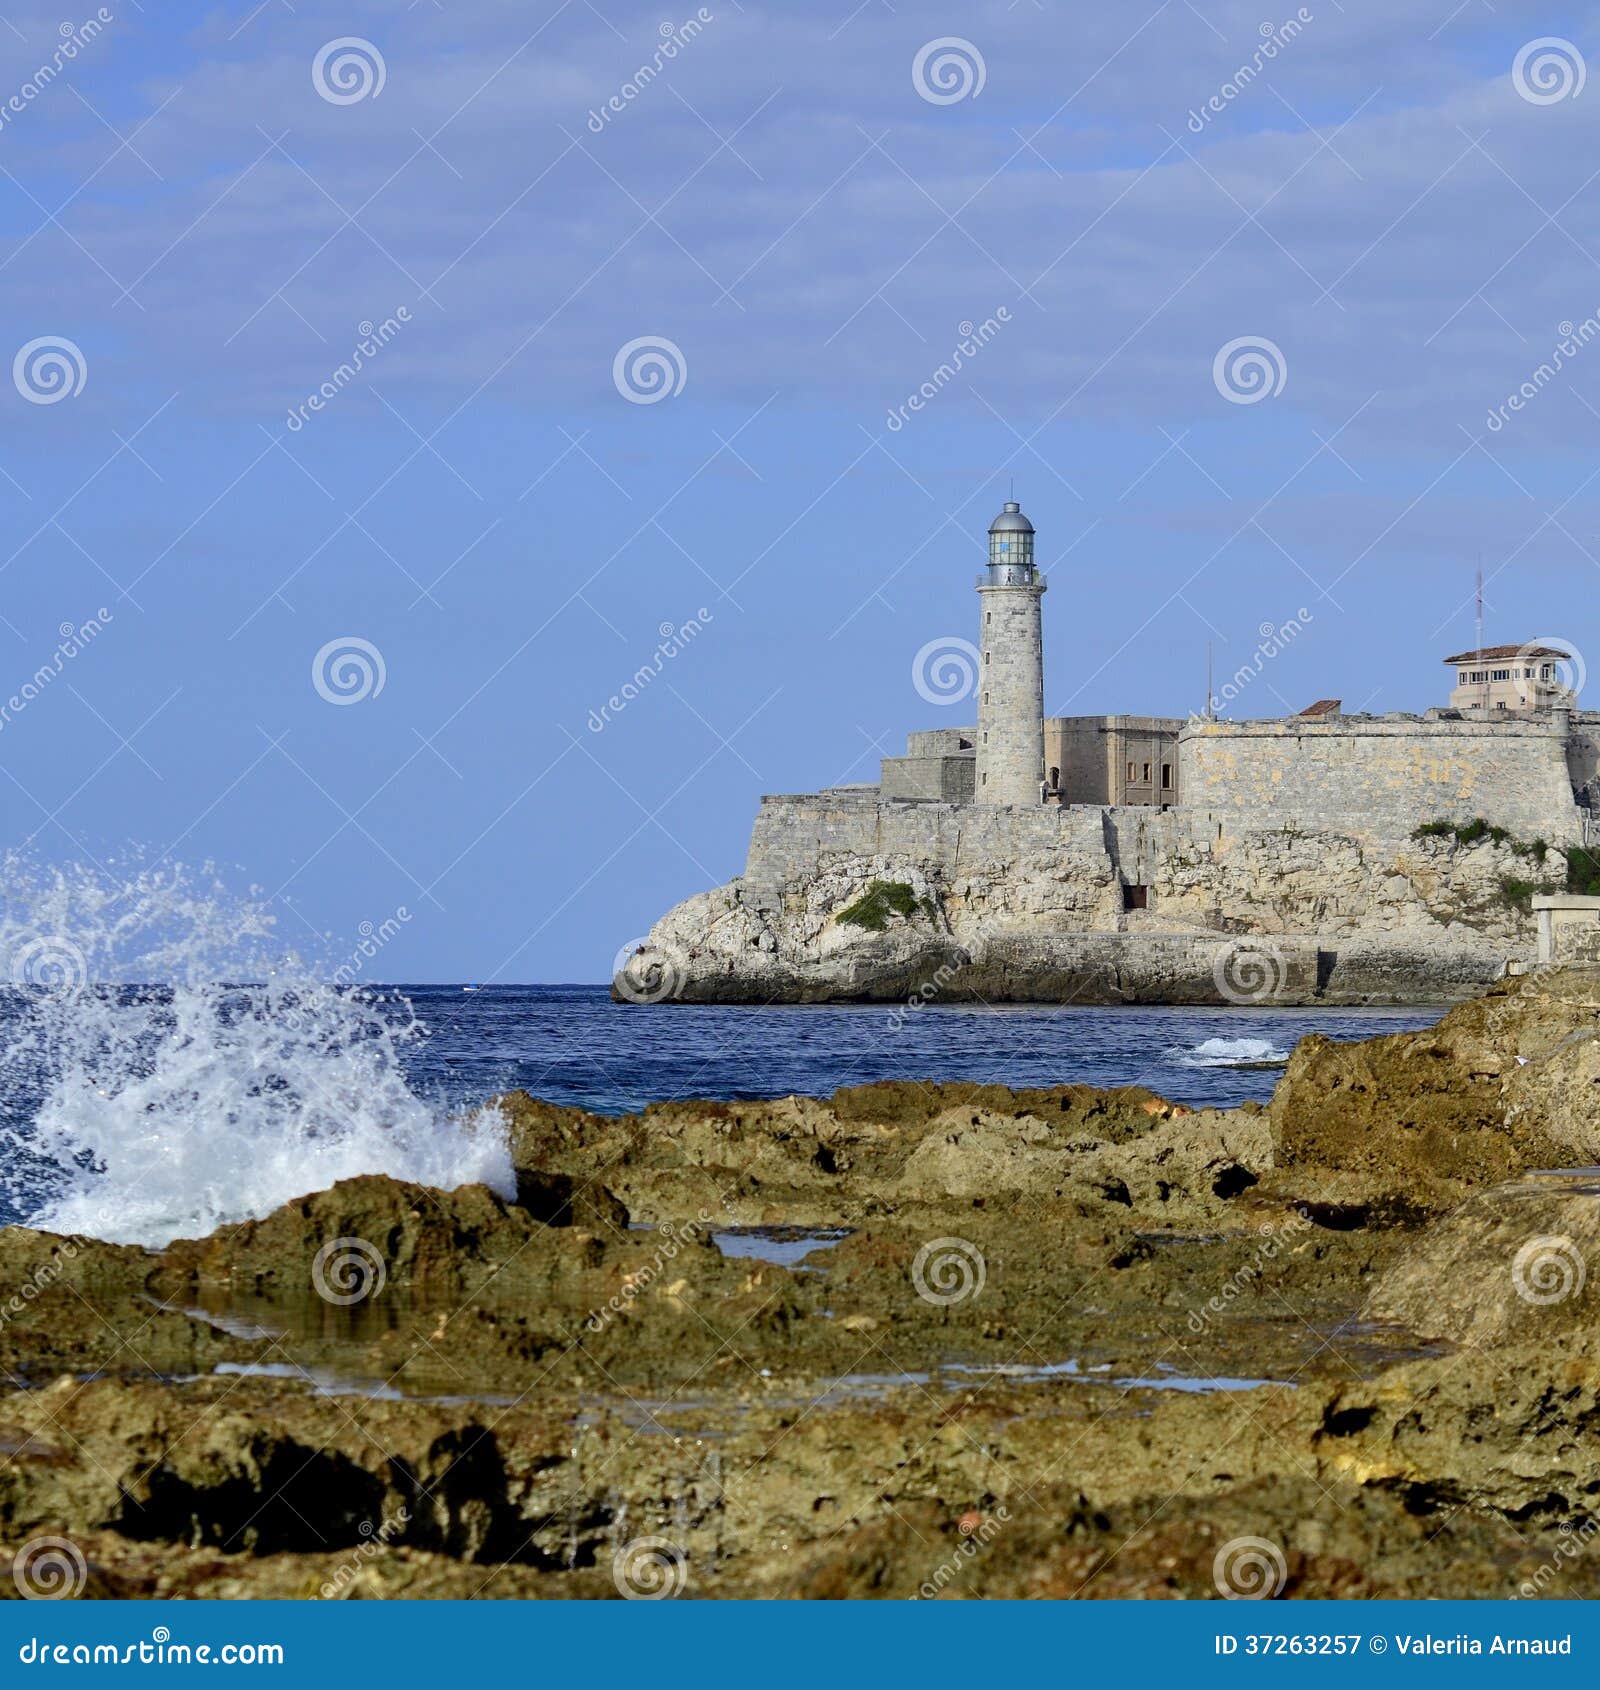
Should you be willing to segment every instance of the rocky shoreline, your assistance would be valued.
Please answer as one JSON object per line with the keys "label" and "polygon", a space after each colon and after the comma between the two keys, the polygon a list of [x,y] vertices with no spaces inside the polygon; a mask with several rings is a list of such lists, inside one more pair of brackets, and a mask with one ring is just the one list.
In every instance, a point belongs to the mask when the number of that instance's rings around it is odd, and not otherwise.
{"label": "rocky shoreline", "polygon": [[689,897],[663,915],[619,963],[612,992],[619,1001],[741,1003],[852,1001],[1218,1005],[1437,1005],[1466,1000],[1539,955],[1531,898],[1567,884],[1566,847],[1582,836],[1575,805],[1551,821],[1550,838],[1527,839],[1485,820],[1428,820],[1415,808],[1305,817],[1286,812],[1004,807],[880,801],[873,791],[763,798],[742,876]]}
{"label": "rocky shoreline", "polygon": [[0,1527],[18,1594],[100,1597],[1087,1597],[1600,1595],[1600,1557],[1587,1554],[1600,1494],[1600,1354],[1589,1265],[1600,1246],[1600,1174],[1600,1147],[1600,972],[1566,969],[1504,983],[1425,1030],[1351,1044],[1306,1038],[1267,1106],[1195,1111],[1145,1091],[888,1083],[775,1102],[669,1103],[614,1119],[514,1095],[501,1100],[519,1176],[515,1197],[361,1177],[160,1253],[13,1227],[0,1232]]}

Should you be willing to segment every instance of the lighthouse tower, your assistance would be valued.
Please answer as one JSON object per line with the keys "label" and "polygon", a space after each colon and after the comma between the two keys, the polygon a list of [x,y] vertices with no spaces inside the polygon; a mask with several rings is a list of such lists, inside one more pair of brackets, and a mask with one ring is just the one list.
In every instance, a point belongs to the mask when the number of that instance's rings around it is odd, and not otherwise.
{"label": "lighthouse tower", "polygon": [[978,741],[976,748],[975,801],[981,804],[1040,805],[1044,771],[1041,599],[1047,585],[1034,564],[1034,527],[1015,501],[1008,501],[989,528],[989,566],[977,581],[981,610]]}

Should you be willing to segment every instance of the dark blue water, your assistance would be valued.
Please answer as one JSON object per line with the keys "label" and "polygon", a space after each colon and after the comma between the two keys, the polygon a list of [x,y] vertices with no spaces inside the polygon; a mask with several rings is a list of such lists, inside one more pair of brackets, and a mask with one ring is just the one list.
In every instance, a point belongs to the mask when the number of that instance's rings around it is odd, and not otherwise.
{"label": "dark blue water", "polygon": [[1229,1106],[1270,1095],[1289,1050],[1309,1032],[1350,1040],[1431,1025],[1440,1010],[1232,1009],[1062,1006],[985,1007],[616,1005],[600,986],[485,986],[475,991],[439,986],[401,987],[429,1032],[405,1057],[415,1090],[455,1103],[472,1102],[511,1087],[606,1114],[633,1111],[652,1101],[684,1098],[755,1099],[796,1093],[825,1095],[842,1086],[895,1078],[992,1082],[1017,1087],[1085,1083],[1103,1086],[1139,1084],[1189,1105]]}

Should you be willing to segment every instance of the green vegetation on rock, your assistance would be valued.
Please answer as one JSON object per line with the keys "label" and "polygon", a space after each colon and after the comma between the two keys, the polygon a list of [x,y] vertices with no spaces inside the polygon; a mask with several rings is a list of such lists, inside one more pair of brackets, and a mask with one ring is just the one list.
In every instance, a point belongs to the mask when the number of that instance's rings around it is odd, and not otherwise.
{"label": "green vegetation on rock", "polygon": [[1566,851],[1568,875],[1567,889],[1570,893],[1587,896],[1600,896],[1600,858],[1593,849],[1582,846],[1571,846]]}
{"label": "green vegetation on rock", "polygon": [[920,908],[931,912],[928,900],[919,900],[909,883],[874,880],[857,901],[839,914],[838,921],[858,926],[870,932],[884,932],[892,914],[908,918]]}
{"label": "green vegetation on rock", "polygon": [[1506,828],[1488,823],[1482,816],[1466,822],[1440,819],[1420,824],[1412,833],[1415,839],[1450,838],[1460,845],[1471,846],[1485,839],[1542,864],[1552,848],[1543,838],[1527,841],[1519,839]]}

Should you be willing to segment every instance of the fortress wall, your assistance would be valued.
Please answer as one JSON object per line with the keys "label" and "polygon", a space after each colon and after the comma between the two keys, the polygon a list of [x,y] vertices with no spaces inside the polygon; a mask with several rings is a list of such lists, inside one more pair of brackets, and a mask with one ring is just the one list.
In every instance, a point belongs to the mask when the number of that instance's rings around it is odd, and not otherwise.
{"label": "fortress wall", "polygon": [[1302,829],[1374,830],[1385,836],[1402,835],[1421,822],[1444,817],[1466,820],[1480,815],[1525,837],[1564,842],[1577,837],[1580,825],[1573,799],[1566,747],[1552,725],[1543,721],[1480,722],[1387,717],[1319,723],[1296,721],[1190,723],[1180,737],[1180,780],[1186,804],[1228,813],[1271,813],[1280,827],[1291,820]]}
{"label": "fortress wall", "polygon": [[879,786],[881,798],[891,799],[969,803],[973,802],[975,758],[970,751],[953,755],[913,755],[882,759]]}
{"label": "fortress wall", "polygon": [[935,865],[951,876],[971,867],[1005,864],[1023,855],[1090,850],[1103,853],[1101,810],[1029,806],[1014,807],[934,802],[884,803],[874,795],[821,794],[764,796],[755,822],[743,881],[758,908],[780,908],[782,889],[815,879],[824,860],[832,856],[906,856]]}
{"label": "fortress wall", "polygon": [[907,754],[912,757],[948,756],[960,753],[964,747],[969,752],[975,747],[978,733],[976,726],[913,731],[907,735]]}
{"label": "fortress wall", "polygon": [[1568,769],[1571,782],[1575,789],[1588,789],[1592,806],[1600,808],[1600,713],[1573,713],[1571,735],[1568,742]]}

